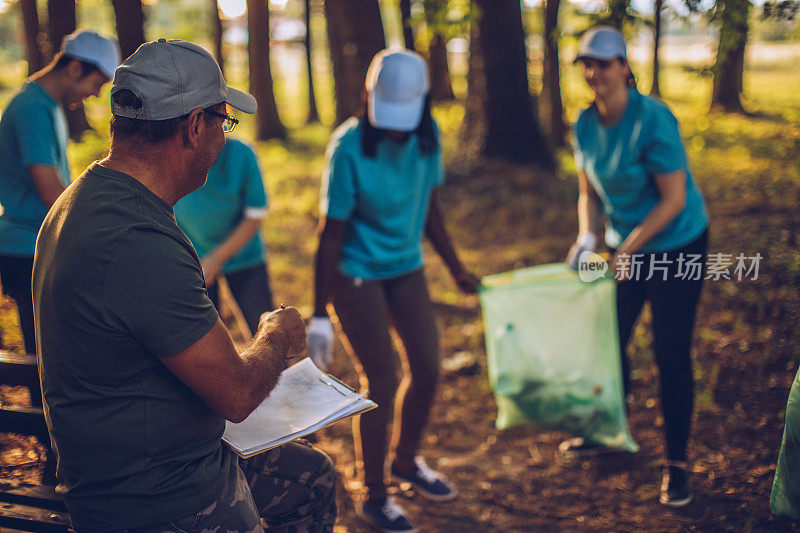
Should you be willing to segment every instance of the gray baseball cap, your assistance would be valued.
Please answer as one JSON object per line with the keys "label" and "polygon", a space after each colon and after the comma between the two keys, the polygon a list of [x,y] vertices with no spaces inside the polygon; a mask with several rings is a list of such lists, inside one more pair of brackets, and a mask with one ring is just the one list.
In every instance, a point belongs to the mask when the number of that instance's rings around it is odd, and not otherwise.
{"label": "gray baseball cap", "polygon": [[606,26],[597,26],[584,33],[580,41],[578,53],[574,61],[575,64],[582,59],[586,58],[604,60],[609,60],[617,58],[627,60],[626,46],[624,38],[620,32],[614,28]]}
{"label": "gray baseball cap", "polygon": [[251,95],[227,86],[220,68],[210,53],[195,44],[181,40],[158,39],[152,42],[144,43],[116,69],[111,90],[112,97],[118,91],[126,89],[134,93],[144,104],[138,109],[113,103],[113,97],[111,106],[113,115],[142,120],[165,120],[186,115],[198,108],[206,108],[224,101],[235,108],[252,115],[257,109],[257,102]]}

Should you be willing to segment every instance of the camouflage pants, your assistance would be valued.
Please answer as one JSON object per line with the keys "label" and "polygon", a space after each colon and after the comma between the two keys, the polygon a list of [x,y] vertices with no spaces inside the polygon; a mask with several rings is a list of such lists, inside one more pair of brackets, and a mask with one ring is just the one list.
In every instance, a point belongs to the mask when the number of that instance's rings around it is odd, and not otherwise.
{"label": "camouflage pants", "polygon": [[336,516],[335,493],[335,470],[329,456],[304,443],[292,442],[245,460],[241,460],[230,469],[228,483],[218,499],[197,514],[175,521],[155,526],[124,530],[120,533],[186,533],[263,532],[262,518],[270,532],[294,533],[309,532],[332,532]]}

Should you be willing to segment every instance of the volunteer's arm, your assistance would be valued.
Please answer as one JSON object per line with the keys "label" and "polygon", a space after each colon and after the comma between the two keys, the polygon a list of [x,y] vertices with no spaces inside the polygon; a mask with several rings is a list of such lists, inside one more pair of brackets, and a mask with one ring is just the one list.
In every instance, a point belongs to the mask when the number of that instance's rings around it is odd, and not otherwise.
{"label": "volunteer's arm", "polygon": [[264,218],[263,214],[257,217],[245,217],[234,229],[219,246],[202,258],[201,263],[206,284],[209,288],[213,285],[221,270],[224,264],[248,243],[258,231]]}
{"label": "volunteer's arm", "polygon": [[602,218],[601,215],[601,201],[594,188],[589,181],[584,171],[579,169],[578,176],[579,189],[578,208],[579,234],[590,233],[596,235],[600,234]]}
{"label": "volunteer's arm", "polygon": [[334,277],[337,265],[340,258],[343,238],[347,221],[327,218],[323,218],[320,222],[322,229],[320,235],[319,244],[315,260],[315,282],[314,316],[321,317],[327,317],[326,305],[331,296]]}
{"label": "volunteer's arm", "polygon": [[637,252],[669,223],[684,209],[686,201],[686,175],[683,169],[664,174],[658,174],[654,176],[655,182],[661,198],[646,217],[629,235],[619,247],[615,255],[615,259],[622,254],[633,254]]}
{"label": "volunteer's arm", "polygon": [[460,290],[466,293],[475,293],[480,282],[474,274],[466,270],[457,255],[443,221],[436,191],[432,190],[430,199],[428,213],[425,226],[425,234],[447,266]]}
{"label": "volunteer's arm", "polygon": [[237,354],[227,330],[219,319],[210,331],[189,347],[174,355],[161,358],[166,367],[202,399],[215,413],[233,422],[241,422],[256,408],[276,385],[288,358],[299,357],[306,348],[304,324],[297,310],[291,307],[262,315],[257,334],[251,345],[241,353]]}
{"label": "volunteer's arm", "polygon": [[49,165],[29,165],[27,169],[37,190],[37,192],[42,201],[49,209],[59,196],[66,188],[62,182],[57,168]]}
{"label": "volunteer's arm", "polygon": [[579,232],[576,240],[568,252],[565,261],[570,267],[577,270],[582,259],[584,252],[592,252],[596,249],[597,237],[601,230],[601,200],[582,169],[578,169],[579,194],[577,211],[578,211]]}

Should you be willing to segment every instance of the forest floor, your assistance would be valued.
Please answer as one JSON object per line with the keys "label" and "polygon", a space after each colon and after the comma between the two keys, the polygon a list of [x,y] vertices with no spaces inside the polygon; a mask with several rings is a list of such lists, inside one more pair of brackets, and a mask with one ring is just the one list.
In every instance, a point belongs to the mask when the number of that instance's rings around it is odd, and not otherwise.
{"label": "forest floor", "polygon": [[[422,531],[800,531],[800,525],[772,516],[768,503],[784,421],[786,399],[800,359],[800,267],[800,214],[800,97],[795,89],[800,81],[796,68],[767,66],[747,79],[748,106],[756,112],[746,117],[707,113],[708,81],[675,69],[665,97],[680,120],[694,175],[707,200],[711,219],[710,252],[762,254],[758,280],[706,281],[698,314],[695,343],[696,408],[690,450],[695,502],[678,511],[657,504],[663,446],[657,372],[649,346],[651,336],[647,309],[629,348],[633,366],[633,386],[629,425],[642,450],[635,454],[620,453],[592,460],[564,461],[557,454],[557,444],[568,435],[526,427],[502,431],[495,429],[495,404],[487,379],[481,314],[477,298],[459,294],[439,259],[428,249],[427,272],[439,317],[444,371],[422,453],[458,486],[460,496],[452,503],[431,505],[403,484],[390,488]],[[435,112],[445,137],[449,178],[441,193],[448,226],[465,263],[481,276],[561,260],[576,231],[574,170],[566,153],[561,153],[562,169],[557,175],[492,162],[466,163],[458,152],[456,132],[462,113],[459,105],[441,106]],[[258,146],[271,199],[271,212],[265,227],[276,300],[299,306],[306,316],[311,310],[311,258],[314,250],[319,178],[327,129],[321,126],[299,129],[288,143],[265,143]],[[332,455],[341,479],[337,531],[370,531],[355,515],[353,499],[361,489],[354,464],[351,424],[345,420],[318,432],[318,446]],[[42,449],[31,439],[0,433],[0,476],[39,482]],[[0,302],[0,326],[6,346],[18,346],[10,302]],[[331,372],[355,387],[358,377],[340,345]],[[27,403],[26,390],[0,386],[0,403]],[[79,150],[76,169],[103,151],[102,134],[91,146]],[[565,99],[570,110],[585,102],[585,93]]]}

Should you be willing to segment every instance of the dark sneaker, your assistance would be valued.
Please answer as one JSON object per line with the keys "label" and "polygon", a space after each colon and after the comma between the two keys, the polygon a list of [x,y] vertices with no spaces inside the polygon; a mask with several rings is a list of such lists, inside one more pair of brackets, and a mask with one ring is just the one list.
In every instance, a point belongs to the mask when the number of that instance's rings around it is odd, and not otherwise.
{"label": "dark sneaker", "polygon": [[359,515],[374,527],[381,531],[388,533],[416,533],[417,530],[413,527],[405,515],[404,510],[395,503],[393,497],[388,497],[384,500],[376,503],[367,502],[363,502],[357,511]]}
{"label": "dark sneaker", "polygon": [[683,507],[687,505],[692,501],[693,497],[689,483],[687,468],[678,466],[673,463],[663,467],[660,497],[660,503],[673,507]]}
{"label": "dark sneaker", "polygon": [[399,480],[411,483],[418,492],[426,498],[435,501],[448,501],[455,498],[457,491],[454,486],[450,485],[447,479],[441,474],[429,468],[422,457],[418,456],[414,460],[418,470],[412,474],[404,474],[398,471],[398,470],[393,462],[391,468],[391,473],[393,477]]}
{"label": "dark sneaker", "polygon": [[607,453],[613,453],[619,451],[585,439],[581,437],[576,437],[564,441],[559,444],[558,450],[563,457],[569,459],[585,458]]}

